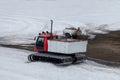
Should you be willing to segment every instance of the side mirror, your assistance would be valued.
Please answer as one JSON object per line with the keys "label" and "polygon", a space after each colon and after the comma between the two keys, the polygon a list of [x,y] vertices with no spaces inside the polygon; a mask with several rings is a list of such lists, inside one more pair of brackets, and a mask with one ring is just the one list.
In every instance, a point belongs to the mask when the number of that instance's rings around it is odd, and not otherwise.
{"label": "side mirror", "polygon": [[35,40],[38,38],[35,36],[34,39]]}

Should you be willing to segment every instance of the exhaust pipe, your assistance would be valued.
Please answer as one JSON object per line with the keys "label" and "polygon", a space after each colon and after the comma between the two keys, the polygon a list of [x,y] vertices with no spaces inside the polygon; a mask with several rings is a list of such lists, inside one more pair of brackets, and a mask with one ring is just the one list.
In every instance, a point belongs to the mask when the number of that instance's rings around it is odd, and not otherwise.
{"label": "exhaust pipe", "polygon": [[51,20],[51,36],[50,34],[51,38],[52,39],[53,39],[53,35],[52,31],[53,27],[53,20]]}

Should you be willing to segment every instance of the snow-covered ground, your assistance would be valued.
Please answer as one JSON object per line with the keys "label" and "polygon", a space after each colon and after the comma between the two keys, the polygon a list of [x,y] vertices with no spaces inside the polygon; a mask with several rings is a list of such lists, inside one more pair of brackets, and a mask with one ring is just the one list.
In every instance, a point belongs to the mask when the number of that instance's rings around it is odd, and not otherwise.
{"label": "snow-covered ground", "polygon": [[120,78],[119,73],[120,75],[120,69],[118,68],[112,68],[102,65],[96,63],[91,61],[86,61],[86,63],[79,64],[77,65],[66,66],[61,67],[53,65],[54,64],[38,62],[30,63],[26,63],[27,61],[27,56],[32,53],[32,52],[21,50],[16,49],[12,49],[0,47],[0,52],[1,50],[0,57],[0,79],[3,80],[80,80],[99,80],[119,80]]}
{"label": "snow-covered ground", "polygon": [[[106,30],[120,30],[120,1],[118,0],[0,0],[0,37],[5,37],[5,40],[8,41],[8,40],[16,43],[29,42],[30,42],[30,40],[40,32],[48,30],[49,32],[50,30],[50,20],[53,19],[54,21],[54,26],[53,31],[56,33],[62,33],[62,30],[66,27],[80,27],[82,30],[83,34],[90,33],[106,33]],[[29,37],[29,41],[26,41],[25,42],[26,37],[28,39]],[[24,40],[23,42],[23,38],[24,36]]]}
{"label": "snow-covered ground", "polygon": [[[18,44],[25,43],[25,44],[34,42],[33,39],[35,35],[36,37],[38,33],[43,31],[50,30],[50,20],[53,19],[54,21],[54,25],[53,30],[56,34],[57,33],[61,34],[63,29],[66,27],[79,27],[83,30],[83,34],[94,33],[106,33],[106,31],[120,30],[120,0],[0,0],[0,44]],[[60,67],[47,63],[26,63],[27,61],[27,55],[28,55],[33,52],[31,52],[22,50],[12,49],[0,47],[0,79],[3,80],[27,80],[25,79],[34,80],[50,80],[48,79],[55,80],[74,80],[78,79],[85,80],[119,80],[120,76],[119,77],[120,72],[119,68],[112,68],[102,65],[89,61],[85,63],[78,65],[73,65],[66,67]]]}

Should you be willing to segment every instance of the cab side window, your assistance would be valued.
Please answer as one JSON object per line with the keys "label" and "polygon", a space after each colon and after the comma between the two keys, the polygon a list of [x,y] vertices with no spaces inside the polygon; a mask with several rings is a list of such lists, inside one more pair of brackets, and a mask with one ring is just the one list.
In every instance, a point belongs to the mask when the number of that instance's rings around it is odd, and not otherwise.
{"label": "cab side window", "polygon": [[36,44],[38,47],[43,47],[44,45],[44,38],[42,38],[38,37]]}

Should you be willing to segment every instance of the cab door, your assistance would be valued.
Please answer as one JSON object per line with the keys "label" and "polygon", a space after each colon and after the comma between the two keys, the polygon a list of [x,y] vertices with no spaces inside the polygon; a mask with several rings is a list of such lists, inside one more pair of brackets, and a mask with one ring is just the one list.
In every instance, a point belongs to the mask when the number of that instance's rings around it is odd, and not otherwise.
{"label": "cab door", "polygon": [[36,46],[39,52],[40,51],[44,51],[44,38],[40,37],[38,37],[36,42]]}
{"label": "cab door", "polygon": [[45,37],[38,37],[36,43],[36,47],[38,52],[47,52],[48,50],[48,38],[44,36]]}

